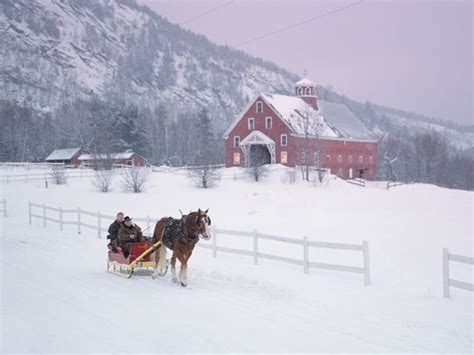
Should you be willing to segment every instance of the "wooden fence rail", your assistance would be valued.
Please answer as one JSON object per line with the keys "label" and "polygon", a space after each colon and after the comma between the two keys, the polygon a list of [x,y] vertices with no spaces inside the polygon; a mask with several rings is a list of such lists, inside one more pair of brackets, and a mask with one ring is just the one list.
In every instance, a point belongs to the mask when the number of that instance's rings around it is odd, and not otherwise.
{"label": "wooden fence rail", "polygon": [[[211,245],[204,243],[198,243],[198,247],[211,250],[213,257],[217,257],[218,252],[228,253],[249,256],[253,257],[253,261],[256,266],[261,258],[295,265],[302,266],[305,273],[309,273],[310,268],[331,270],[362,274],[364,278],[364,284],[369,286],[370,282],[369,255],[368,244],[367,240],[360,244],[350,244],[327,242],[311,241],[305,236],[300,239],[261,233],[256,230],[250,231],[237,231],[213,227]],[[44,228],[48,222],[58,223],[61,231],[64,225],[77,225],[79,235],[82,227],[96,230],[99,238],[108,231],[105,227],[115,217],[97,212],[86,211],[80,208],[72,209],[57,208],[40,204],[29,202],[29,223],[32,224],[33,218],[42,220]],[[322,248],[361,252],[362,265],[358,267],[345,265],[320,263],[310,260],[310,248]],[[259,248],[259,240],[265,240],[301,246],[301,258],[284,257],[264,252]],[[219,246],[218,241],[223,236],[231,236],[249,238],[253,240],[253,246],[250,250]],[[149,229],[158,218],[147,216],[134,218],[135,221],[145,222],[147,226],[145,230]],[[98,218],[94,224],[83,222],[83,216]],[[72,215],[72,219],[66,217]],[[108,221],[102,223],[104,219]],[[54,213],[53,217],[50,212]]]}
{"label": "wooden fence rail", "polygon": [[451,261],[465,264],[474,265],[474,258],[472,257],[465,256],[449,253],[449,250],[447,248],[443,248],[443,295],[446,299],[450,297],[450,287],[458,288],[470,291],[474,291],[474,284],[469,283],[453,279],[450,278],[449,266],[449,262]]}
{"label": "wooden fence rail", "polygon": [[0,214],[2,214],[6,219],[7,215],[7,206],[6,199],[2,199],[4,200],[0,200],[0,206],[4,206],[0,209]]}

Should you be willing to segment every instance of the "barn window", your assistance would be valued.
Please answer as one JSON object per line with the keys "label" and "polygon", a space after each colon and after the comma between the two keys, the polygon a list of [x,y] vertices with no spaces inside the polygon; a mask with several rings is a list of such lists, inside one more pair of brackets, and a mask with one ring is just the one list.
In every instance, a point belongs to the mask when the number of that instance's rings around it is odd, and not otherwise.
{"label": "barn window", "polygon": [[326,161],[329,162],[331,161],[331,159],[330,155],[326,155]]}
{"label": "barn window", "polygon": [[240,136],[234,136],[234,148],[235,148],[239,147],[240,141]]}
{"label": "barn window", "polygon": [[255,119],[253,118],[248,118],[248,129],[251,130],[255,129]]}
{"label": "barn window", "polygon": [[281,162],[283,164],[287,164],[288,160],[287,151],[281,151],[280,163]]}
{"label": "barn window", "polygon": [[236,165],[240,165],[240,153],[236,152],[235,154],[234,152],[233,159],[233,164]]}
{"label": "barn window", "polygon": [[266,117],[265,125],[266,129],[272,129],[272,117]]}
{"label": "barn window", "polygon": [[287,146],[287,134],[281,134],[280,141],[281,146]]}
{"label": "barn window", "polygon": [[306,88],[306,95],[311,95],[311,90],[308,86],[308,88]]}
{"label": "barn window", "polygon": [[261,101],[257,101],[256,108],[256,112],[259,113],[263,112],[263,102]]}
{"label": "barn window", "polygon": [[353,161],[353,159],[351,155],[348,157],[349,164],[350,163],[354,162]]}
{"label": "barn window", "polygon": [[342,162],[342,155],[338,155],[338,162]]}
{"label": "barn window", "polygon": [[359,156],[359,162],[362,163],[363,163],[363,156],[361,156],[363,155]]}
{"label": "barn window", "polygon": [[371,156],[369,156],[369,163],[373,163],[373,157]]}
{"label": "barn window", "polygon": [[298,90],[298,95],[303,95],[303,88],[300,87]]}

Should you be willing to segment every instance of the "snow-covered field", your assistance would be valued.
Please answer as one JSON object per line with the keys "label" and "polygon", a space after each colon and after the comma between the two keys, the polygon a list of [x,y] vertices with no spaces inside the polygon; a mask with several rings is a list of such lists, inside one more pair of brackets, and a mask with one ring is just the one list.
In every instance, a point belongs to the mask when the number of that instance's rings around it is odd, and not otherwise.
{"label": "snow-covered field", "polygon": [[[442,247],[461,255],[473,256],[473,193],[444,189],[428,185],[401,186],[387,191],[374,185],[365,189],[337,180],[328,180],[322,187],[300,182],[288,185],[286,172],[277,166],[263,182],[256,183],[242,177],[242,171],[225,168],[225,177],[215,189],[206,190],[195,188],[182,173],[152,173],[150,188],[143,194],[122,193],[116,178],[114,192],[104,194],[95,192],[89,178],[71,178],[67,185],[44,187],[44,182],[16,183],[1,186],[1,198],[6,198],[9,217],[1,219],[1,353],[108,352],[429,352],[473,353],[473,293],[451,288],[452,299],[442,299]],[[132,216],[179,216],[178,210],[208,208],[214,224],[221,228],[250,231],[256,229],[262,232],[298,238],[308,236],[310,240],[356,243],[369,242],[372,285],[364,287],[361,275],[313,269],[305,275],[300,267],[263,260],[256,266],[249,257],[220,253],[215,260],[208,249],[197,248],[190,261],[188,289],[171,284],[169,274],[164,279],[152,280],[149,276],[135,275],[129,280],[105,272],[106,240],[97,238],[97,232],[84,230],[79,236],[74,226],[66,226],[61,233],[57,224],[49,223],[45,229],[39,219],[28,225],[28,200],[64,208],[79,207],[109,215],[121,210]],[[309,256],[314,261],[338,260],[342,264],[353,264],[353,256],[350,251],[317,250]],[[451,263],[453,278],[474,283],[472,266]],[[282,255],[300,252],[269,243],[263,248]],[[234,237],[229,243],[247,248],[249,240]],[[17,168],[7,173],[24,173]]]}

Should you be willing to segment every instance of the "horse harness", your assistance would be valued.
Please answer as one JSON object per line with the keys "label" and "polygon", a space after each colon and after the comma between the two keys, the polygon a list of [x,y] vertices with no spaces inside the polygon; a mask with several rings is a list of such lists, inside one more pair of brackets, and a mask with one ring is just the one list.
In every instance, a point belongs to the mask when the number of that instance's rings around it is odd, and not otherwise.
{"label": "horse harness", "polygon": [[[186,223],[187,215],[185,215],[180,219],[176,219],[172,218],[165,226],[163,232],[162,239],[162,243],[170,249],[173,250],[174,248],[174,239],[179,238],[183,243],[188,244],[192,243],[195,244],[199,241],[199,236],[195,235],[189,236],[187,232],[187,228]],[[172,232],[175,226],[177,226],[177,231],[174,236]]]}

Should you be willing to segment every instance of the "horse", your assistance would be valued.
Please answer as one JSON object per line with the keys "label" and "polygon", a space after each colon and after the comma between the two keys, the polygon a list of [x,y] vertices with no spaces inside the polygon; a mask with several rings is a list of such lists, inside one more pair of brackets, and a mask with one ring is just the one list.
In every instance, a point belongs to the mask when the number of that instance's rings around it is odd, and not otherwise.
{"label": "horse", "polygon": [[[166,248],[172,249],[173,253],[171,259],[171,270],[172,282],[179,283],[184,287],[187,287],[187,263],[192,253],[195,246],[200,238],[207,240],[211,239],[211,234],[210,230],[211,220],[208,214],[208,210],[204,211],[198,208],[198,211],[191,212],[187,215],[182,215],[181,219],[175,219],[171,217],[165,217],[159,220],[155,226],[153,237],[153,242],[155,243],[161,240],[162,244],[158,252],[154,256],[156,264],[153,275],[154,280],[160,273],[158,268],[163,269],[166,264]],[[181,266],[180,268],[179,279],[176,275],[176,258],[180,261]]]}

